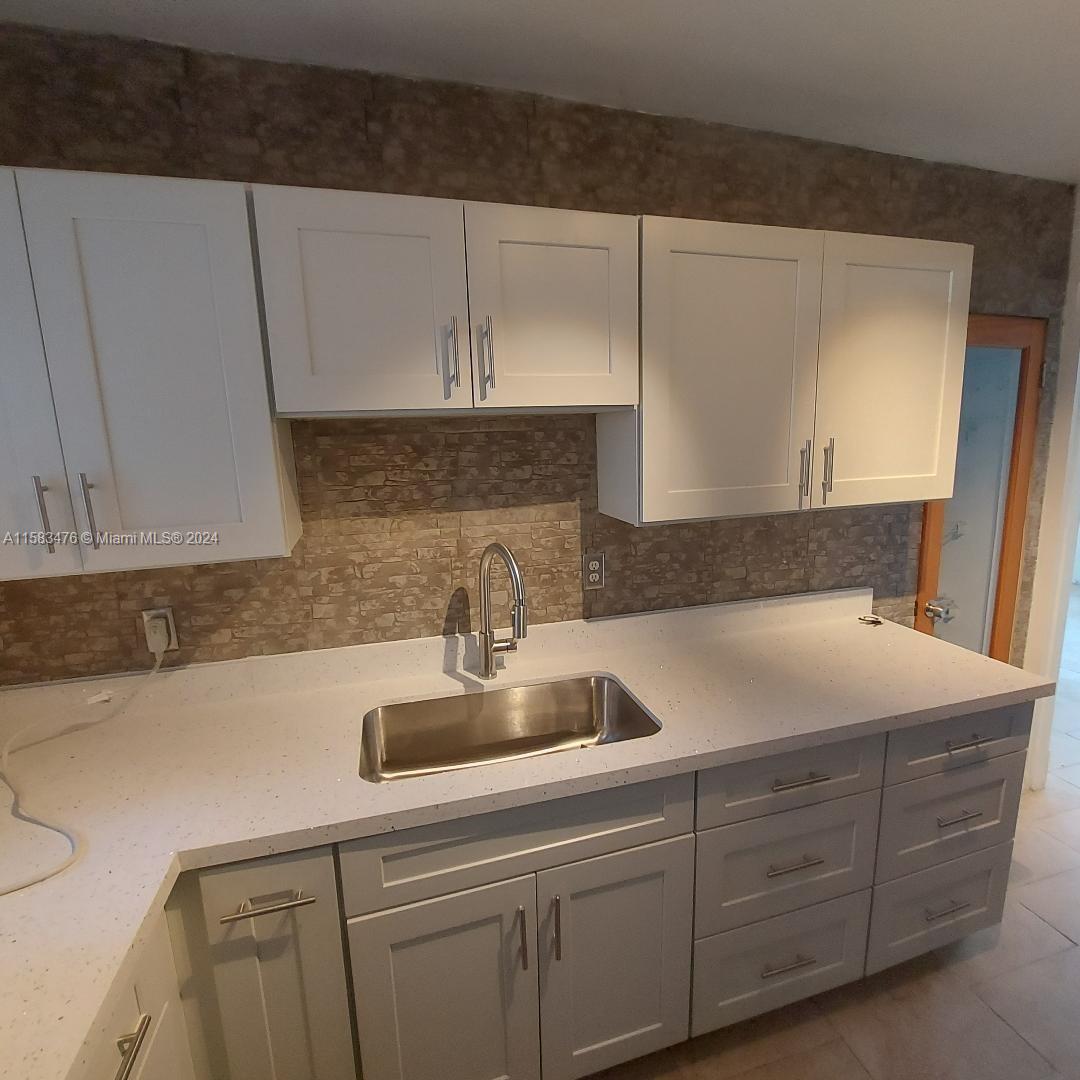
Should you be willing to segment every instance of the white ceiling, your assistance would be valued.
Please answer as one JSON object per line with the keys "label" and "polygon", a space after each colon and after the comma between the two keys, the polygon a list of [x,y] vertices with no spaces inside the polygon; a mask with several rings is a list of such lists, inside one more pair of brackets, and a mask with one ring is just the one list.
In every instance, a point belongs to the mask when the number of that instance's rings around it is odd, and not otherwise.
{"label": "white ceiling", "polygon": [[655,113],[688,116],[1054,179],[1080,181],[1080,2],[1076,0],[0,0],[0,19],[140,37],[218,51],[438,78],[521,90]]}

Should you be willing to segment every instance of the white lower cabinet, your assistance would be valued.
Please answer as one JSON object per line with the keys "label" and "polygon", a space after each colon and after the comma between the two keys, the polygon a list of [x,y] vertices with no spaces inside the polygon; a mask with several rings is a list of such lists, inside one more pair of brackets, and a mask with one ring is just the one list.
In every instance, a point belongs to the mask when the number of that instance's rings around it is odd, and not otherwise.
{"label": "white lower cabinet", "polygon": [[537,900],[540,922],[541,1037],[544,1080],[573,1080],[686,1039],[688,1031],[694,839],[686,836],[545,871],[537,876]]}

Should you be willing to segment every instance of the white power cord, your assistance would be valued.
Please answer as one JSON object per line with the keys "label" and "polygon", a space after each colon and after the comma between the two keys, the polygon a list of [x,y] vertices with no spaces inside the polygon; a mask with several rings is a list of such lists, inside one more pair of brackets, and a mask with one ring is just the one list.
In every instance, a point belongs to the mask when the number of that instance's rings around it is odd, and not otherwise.
{"label": "white power cord", "polygon": [[[46,721],[36,721],[18,730],[7,739],[0,751],[0,778],[12,793],[10,810],[12,817],[63,837],[70,846],[70,854],[60,863],[28,878],[0,888],[0,897],[10,895],[56,876],[77,862],[81,855],[83,845],[81,837],[76,828],[57,822],[52,822],[27,810],[24,799],[11,776],[9,760],[25,736],[45,725]],[[169,628],[165,618],[153,619],[148,626],[148,640],[155,658],[154,666],[140,681],[133,692],[102,717],[74,723],[47,737],[51,739],[113,720],[134,704],[153,677],[160,670],[169,641]]]}

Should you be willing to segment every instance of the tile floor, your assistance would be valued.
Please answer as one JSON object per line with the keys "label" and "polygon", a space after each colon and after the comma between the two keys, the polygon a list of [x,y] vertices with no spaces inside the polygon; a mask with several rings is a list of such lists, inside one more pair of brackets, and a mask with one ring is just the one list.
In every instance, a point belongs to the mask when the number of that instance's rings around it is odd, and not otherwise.
{"label": "tile floor", "polygon": [[1072,595],[1057,703],[1047,788],[1024,794],[1003,923],[944,949],[868,979],[603,1073],[606,1080],[1080,1080],[1080,586]]}

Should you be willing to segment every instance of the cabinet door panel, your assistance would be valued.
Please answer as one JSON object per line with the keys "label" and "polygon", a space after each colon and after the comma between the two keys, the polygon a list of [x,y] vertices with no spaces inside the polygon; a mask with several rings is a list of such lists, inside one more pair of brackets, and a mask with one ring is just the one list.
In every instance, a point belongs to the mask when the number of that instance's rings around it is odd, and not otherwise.
{"label": "cabinet door panel", "polygon": [[833,439],[831,491],[822,472],[813,493],[815,505],[837,506],[947,498],[952,495],[964,362],[972,253],[969,245],[862,235],[827,233],[821,304],[821,333],[816,431],[818,464],[824,464],[824,451]]}
{"label": "cabinet door panel", "polygon": [[363,1080],[539,1080],[540,1066],[536,964],[535,877],[527,876],[350,920],[348,929],[355,993]]}
{"label": "cabinet door panel", "polygon": [[693,837],[678,838],[545,871],[537,875],[537,903],[541,918],[541,1026],[545,1080],[572,1080],[681,1041],[688,1036],[692,907]]}
{"label": "cabinet door panel", "polygon": [[[69,479],[80,529],[90,529],[90,505],[98,531],[131,534],[197,530],[217,533],[218,543],[83,545],[85,570],[93,571],[287,554],[288,548],[276,438],[270,416],[254,282],[245,195],[242,185],[145,177],[18,170],[17,175],[49,369]],[[83,495],[82,475],[92,487]]]}
{"label": "cabinet door panel", "polygon": [[626,405],[638,403],[637,302],[637,221],[633,217],[545,208],[470,203],[466,205],[470,307],[477,382],[477,405],[500,407]]}
{"label": "cabinet door panel", "polygon": [[813,436],[818,323],[823,234],[810,231],[645,217],[642,250],[642,520],[647,521],[713,517],[795,510],[810,503],[802,492],[804,450]]}
{"label": "cabinet door panel", "polygon": [[[52,530],[66,533],[75,527],[39,326],[14,175],[11,170],[0,170],[0,322],[4,327],[3,361],[0,365],[0,539],[6,532],[43,531],[34,478],[40,479],[47,520]],[[0,579],[23,578],[77,572],[82,565],[77,543],[55,544],[51,554],[45,543],[0,544]]]}
{"label": "cabinet door panel", "polygon": [[[276,408],[283,415],[468,407],[472,405],[463,213],[458,201],[382,194],[283,187],[255,186],[253,194]],[[456,324],[458,331],[456,351],[452,332]]]}

